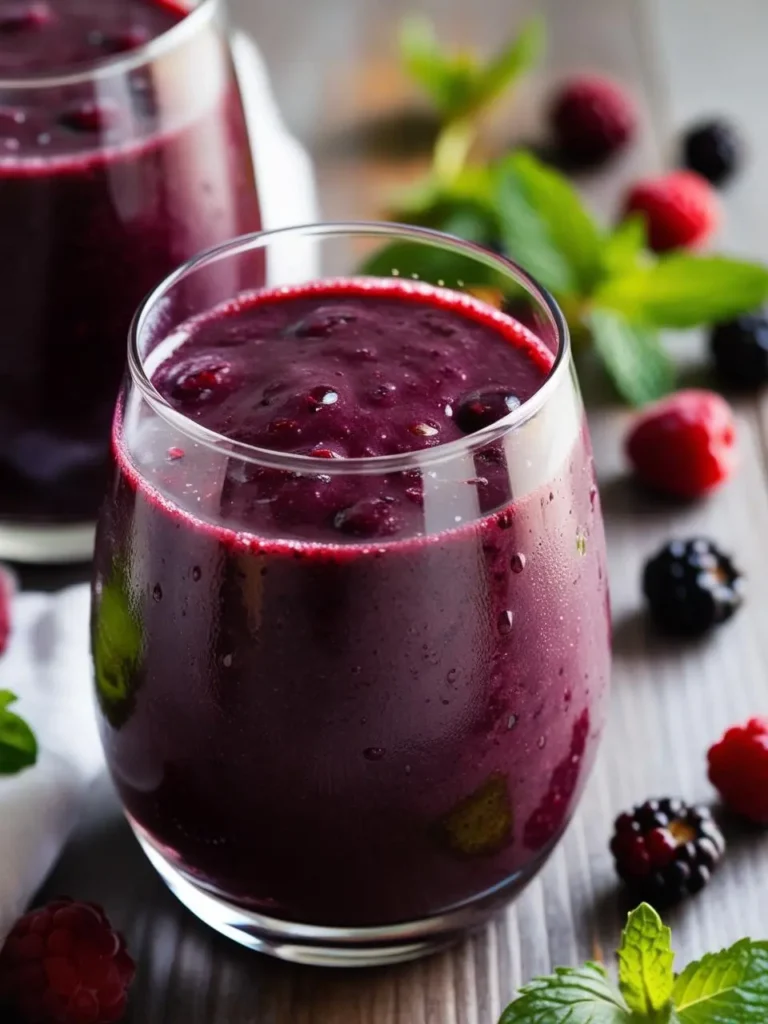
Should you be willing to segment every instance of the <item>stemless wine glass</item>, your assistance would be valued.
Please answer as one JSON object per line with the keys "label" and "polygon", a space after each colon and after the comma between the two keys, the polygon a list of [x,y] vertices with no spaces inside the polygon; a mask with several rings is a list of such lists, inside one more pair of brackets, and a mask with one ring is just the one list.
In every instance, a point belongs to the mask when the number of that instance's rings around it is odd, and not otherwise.
{"label": "stemless wine glass", "polygon": [[[97,537],[92,636],[101,729],[107,759],[130,823],[150,860],[176,895],[204,921],[243,944],[297,962],[360,965],[406,960],[440,947],[486,919],[534,877],[565,830],[591,765],[605,716],[610,654],[604,536],[587,429],[572,365],[566,324],[552,298],[521,269],[477,247],[425,230],[378,224],[317,225],[245,237],[207,252],[174,274],[143,303],[131,329],[128,375],[114,419],[112,478]],[[502,305],[530,328],[550,353],[551,370],[536,394],[501,419],[462,439],[417,452],[361,458],[321,458],[262,449],[217,434],[170,406],[151,381],[185,333],[184,322],[265,284],[280,295],[332,276],[403,299],[402,316],[416,315],[408,296],[463,296],[495,324],[510,323]],[[329,337],[335,324],[358,314],[348,306],[318,312],[279,342],[290,347],[300,331]],[[368,359],[362,320],[361,345],[348,358]],[[381,520],[383,487],[395,503]]]}
{"label": "stemless wine glass", "polygon": [[[32,17],[37,57],[30,71],[23,38],[25,23],[16,24],[3,51],[0,78],[0,300],[3,313],[3,341],[0,374],[0,557],[29,561],[72,561],[91,555],[93,526],[105,483],[111,415],[125,364],[125,335],[138,302],[172,270],[201,249],[261,226],[249,142],[219,0],[156,0],[172,27],[141,44],[144,34],[129,21],[139,8],[121,3],[124,31],[110,36],[103,9],[91,34],[94,59],[60,69],[55,63],[62,44],[55,5],[15,5],[13,18]],[[54,68],[46,68],[46,47],[50,47]]]}

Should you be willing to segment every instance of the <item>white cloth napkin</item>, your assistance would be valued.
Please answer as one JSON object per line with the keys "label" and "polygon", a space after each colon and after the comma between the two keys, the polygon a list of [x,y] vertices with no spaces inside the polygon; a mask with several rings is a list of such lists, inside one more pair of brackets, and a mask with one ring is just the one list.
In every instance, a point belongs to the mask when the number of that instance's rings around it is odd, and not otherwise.
{"label": "white cloth napkin", "polygon": [[[20,698],[13,708],[29,722],[37,737],[40,749],[38,764],[14,776],[0,778],[0,942],[53,866],[77,819],[88,789],[101,770],[103,762],[93,705],[88,633],[89,589],[84,584],[55,594],[25,593],[15,595],[12,612],[12,632],[8,650],[0,659],[0,689],[9,689]],[[300,145],[288,134],[280,118],[260,54],[249,39],[238,35],[234,41],[235,58],[249,121],[262,208],[263,226],[270,229],[317,220],[316,192],[310,159]]]}

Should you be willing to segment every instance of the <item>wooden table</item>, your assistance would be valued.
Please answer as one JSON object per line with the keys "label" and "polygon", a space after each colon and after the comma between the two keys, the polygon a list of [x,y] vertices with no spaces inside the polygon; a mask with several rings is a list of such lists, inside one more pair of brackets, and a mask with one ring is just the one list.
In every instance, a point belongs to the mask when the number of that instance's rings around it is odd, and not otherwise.
{"label": "wooden table", "polygon": [[[93,796],[89,813],[43,894],[66,892],[102,901],[126,935],[140,967],[129,1021],[139,1024],[493,1024],[518,985],[535,974],[614,949],[623,918],[607,847],[611,819],[621,808],[652,795],[674,794],[707,802],[713,795],[706,780],[704,751],[729,723],[768,709],[768,405],[748,400],[738,406],[743,467],[735,481],[711,501],[684,509],[660,506],[638,496],[623,476],[620,447],[626,414],[609,408],[594,409],[591,417],[608,531],[615,624],[614,696],[610,724],[593,777],[576,819],[543,873],[502,918],[452,951],[421,963],[371,972],[341,973],[284,965],[240,949],[203,927],[168,894],[129,834],[106,783]],[[583,182],[587,195],[609,215],[626,179],[660,164],[671,140],[670,131],[698,112],[731,111],[746,124],[753,148],[751,165],[727,200],[729,222],[722,239],[729,248],[768,258],[768,202],[762,201],[768,162],[765,103],[768,75],[762,52],[768,33],[768,6],[754,0],[519,0],[511,14],[509,0],[433,0],[420,6],[436,15],[448,35],[490,44],[536,7],[549,17],[551,42],[547,69],[526,85],[515,109],[496,130],[524,136],[536,128],[548,82],[577,67],[598,67],[622,77],[643,99],[646,114],[642,142],[610,175]],[[395,18],[408,6],[407,0],[239,1],[239,15],[261,38],[290,121],[316,154],[326,216],[371,216],[381,202],[383,186],[402,178],[409,169],[360,152],[361,108],[382,112],[408,94],[393,62]],[[688,647],[661,643],[646,629],[638,590],[641,562],[671,533],[684,535],[700,531],[720,541],[749,571],[749,599],[742,613],[710,641]],[[768,836],[731,827],[730,854],[705,893],[669,916],[681,961],[745,935],[768,937],[768,887],[760,883],[768,864]]]}

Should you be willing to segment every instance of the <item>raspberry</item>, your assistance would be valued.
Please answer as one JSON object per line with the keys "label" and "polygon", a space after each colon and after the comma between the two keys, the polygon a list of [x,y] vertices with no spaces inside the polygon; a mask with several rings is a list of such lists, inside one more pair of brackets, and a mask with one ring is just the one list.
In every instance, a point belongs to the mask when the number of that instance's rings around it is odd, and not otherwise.
{"label": "raspberry", "polygon": [[718,743],[714,744],[708,752],[709,778],[728,807],[737,813],[760,825],[768,825],[768,719],[754,717],[744,725],[730,728]]}
{"label": "raspberry", "polygon": [[[16,922],[0,952],[0,1009],[10,1013],[13,1024],[111,1024],[120,1020],[126,1010],[127,992],[135,972],[134,963],[126,951],[122,937],[112,929],[102,909],[95,905],[67,900],[56,901],[25,915]],[[6,1021],[4,1013],[0,1012],[0,1020]]]}
{"label": "raspberry", "polygon": [[11,630],[11,606],[16,587],[15,579],[8,570],[0,568],[0,655],[6,650]]}
{"label": "raspberry", "polygon": [[626,440],[626,452],[638,479],[651,488],[676,497],[687,499],[699,497],[717,488],[731,476],[735,462],[736,428],[731,408],[722,397],[711,391],[691,389],[681,391],[650,406],[637,418]]}
{"label": "raspberry", "polygon": [[743,603],[743,577],[733,564],[712,542],[702,538],[686,541],[673,541],[663,547],[659,553],[646,564],[643,577],[643,587],[652,619],[658,628],[670,634],[693,636],[702,635],[715,626],[727,621]]}
{"label": "raspberry", "polygon": [[549,115],[557,144],[566,159],[582,165],[592,165],[605,160],[624,147],[634,136],[637,123],[637,114],[633,103],[619,85],[605,78],[592,75],[585,75],[573,79],[565,85],[555,98]]}
{"label": "raspberry", "polygon": [[667,907],[704,888],[725,849],[725,840],[707,807],[690,807],[680,800],[665,798],[658,800],[650,800],[617,818],[610,846],[617,872],[635,898],[646,901],[658,908]]}
{"label": "raspberry", "polygon": [[701,176],[691,171],[676,171],[661,177],[638,182],[629,192],[624,209],[625,216],[636,212],[645,216],[649,247],[659,253],[678,248],[700,246],[708,240],[719,226],[721,215],[719,202],[712,186]]}

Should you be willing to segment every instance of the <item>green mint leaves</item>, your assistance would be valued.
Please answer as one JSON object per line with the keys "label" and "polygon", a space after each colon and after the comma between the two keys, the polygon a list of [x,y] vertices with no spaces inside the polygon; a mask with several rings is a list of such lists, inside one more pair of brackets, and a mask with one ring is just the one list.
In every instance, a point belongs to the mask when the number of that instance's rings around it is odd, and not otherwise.
{"label": "green mint leaves", "polygon": [[143,637],[139,621],[131,602],[127,583],[123,572],[116,566],[110,577],[103,582],[94,602],[92,617],[92,644],[97,698],[102,712],[113,728],[118,729],[127,721],[133,710],[138,680],[138,668],[143,645]]}
{"label": "green mint leaves", "polygon": [[14,694],[6,690],[0,690],[0,776],[15,774],[35,764],[37,760],[38,746],[33,732],[22,718],[9,709],[18,699]]}
{"label": "green mint leaves", "polygon": [[649,1018],[668,1007],[674,983],[673,965],[674,955],[671,946],[671,930],[663,925],[657,913],[646,905],[641,905],[630,917],[623,934],[618,954],[621,992],[629,1009],[643,1017]]}
{"label": "green mint leaves", "polygon": [[604,969],[598,964],[588,963],[582,967],[573,969],[559,968],[553,976],[536,979],[522,989],[520,995],[502,1014],[499,1024],[583,1024],[629,1024],[631,1019],[619,995],[610,983]]}
{"label": "green mint leaves", "polygon": [[728,949],[705,957],[689,965],[675,981],[672,996],[681,1024],[719,1024],[726,1021],[735,1024],[763,1024],[768,1018],[768,942],[754,942],[744,939]]}
{"label": "green mint leaves", "polygon": [[599,965],[590,962],[579,968],[559,968],[550,976],[536,979],[521,989],[519,995],[501,1016],[500,1024],[666,1024],[763,1024],[768,1018],[768,943],[742,940],[729,949],[706,956],[688,966],[678,977],[674,976],[670,929],[664,926],[655,910],[644,903],[629,915],[618,952],[619,972],[619,991],[610,983],[606,971]]}
{"label": "green mint leaves", "polygon": [[[621,398],[639,405],[669,392],[675,385],[674,365],[665,352],[660,330],[699,327],[752,311],[768,299],[768,267],[725,257],[678,252],[659,258],[647,249],[644,219],[636,214],[609,231],[596,221],[566,177],[525,150],[514,151],[484,164],[469,163],[482,113],[536,63],[544,47],[544,26],[534,18],[487,63],[470,53],[443,51],[428,20],[415,16],[404,23],[401,40],[403,63],[411,76],[429,96],[442,126],[428,177],[402,196],[391,212],[393,220],[430,227],[499,251],[520,264],[554,295],[565,312],[577,347],[590,343]],[[465,258],[462,267],[454,269],[451,257],[441,256],[438,273],[421,274],[417,265],[427,251],[421,248],[400,271],[426,280],[463,281],[467,287],[488,285],[488,275]]]}

